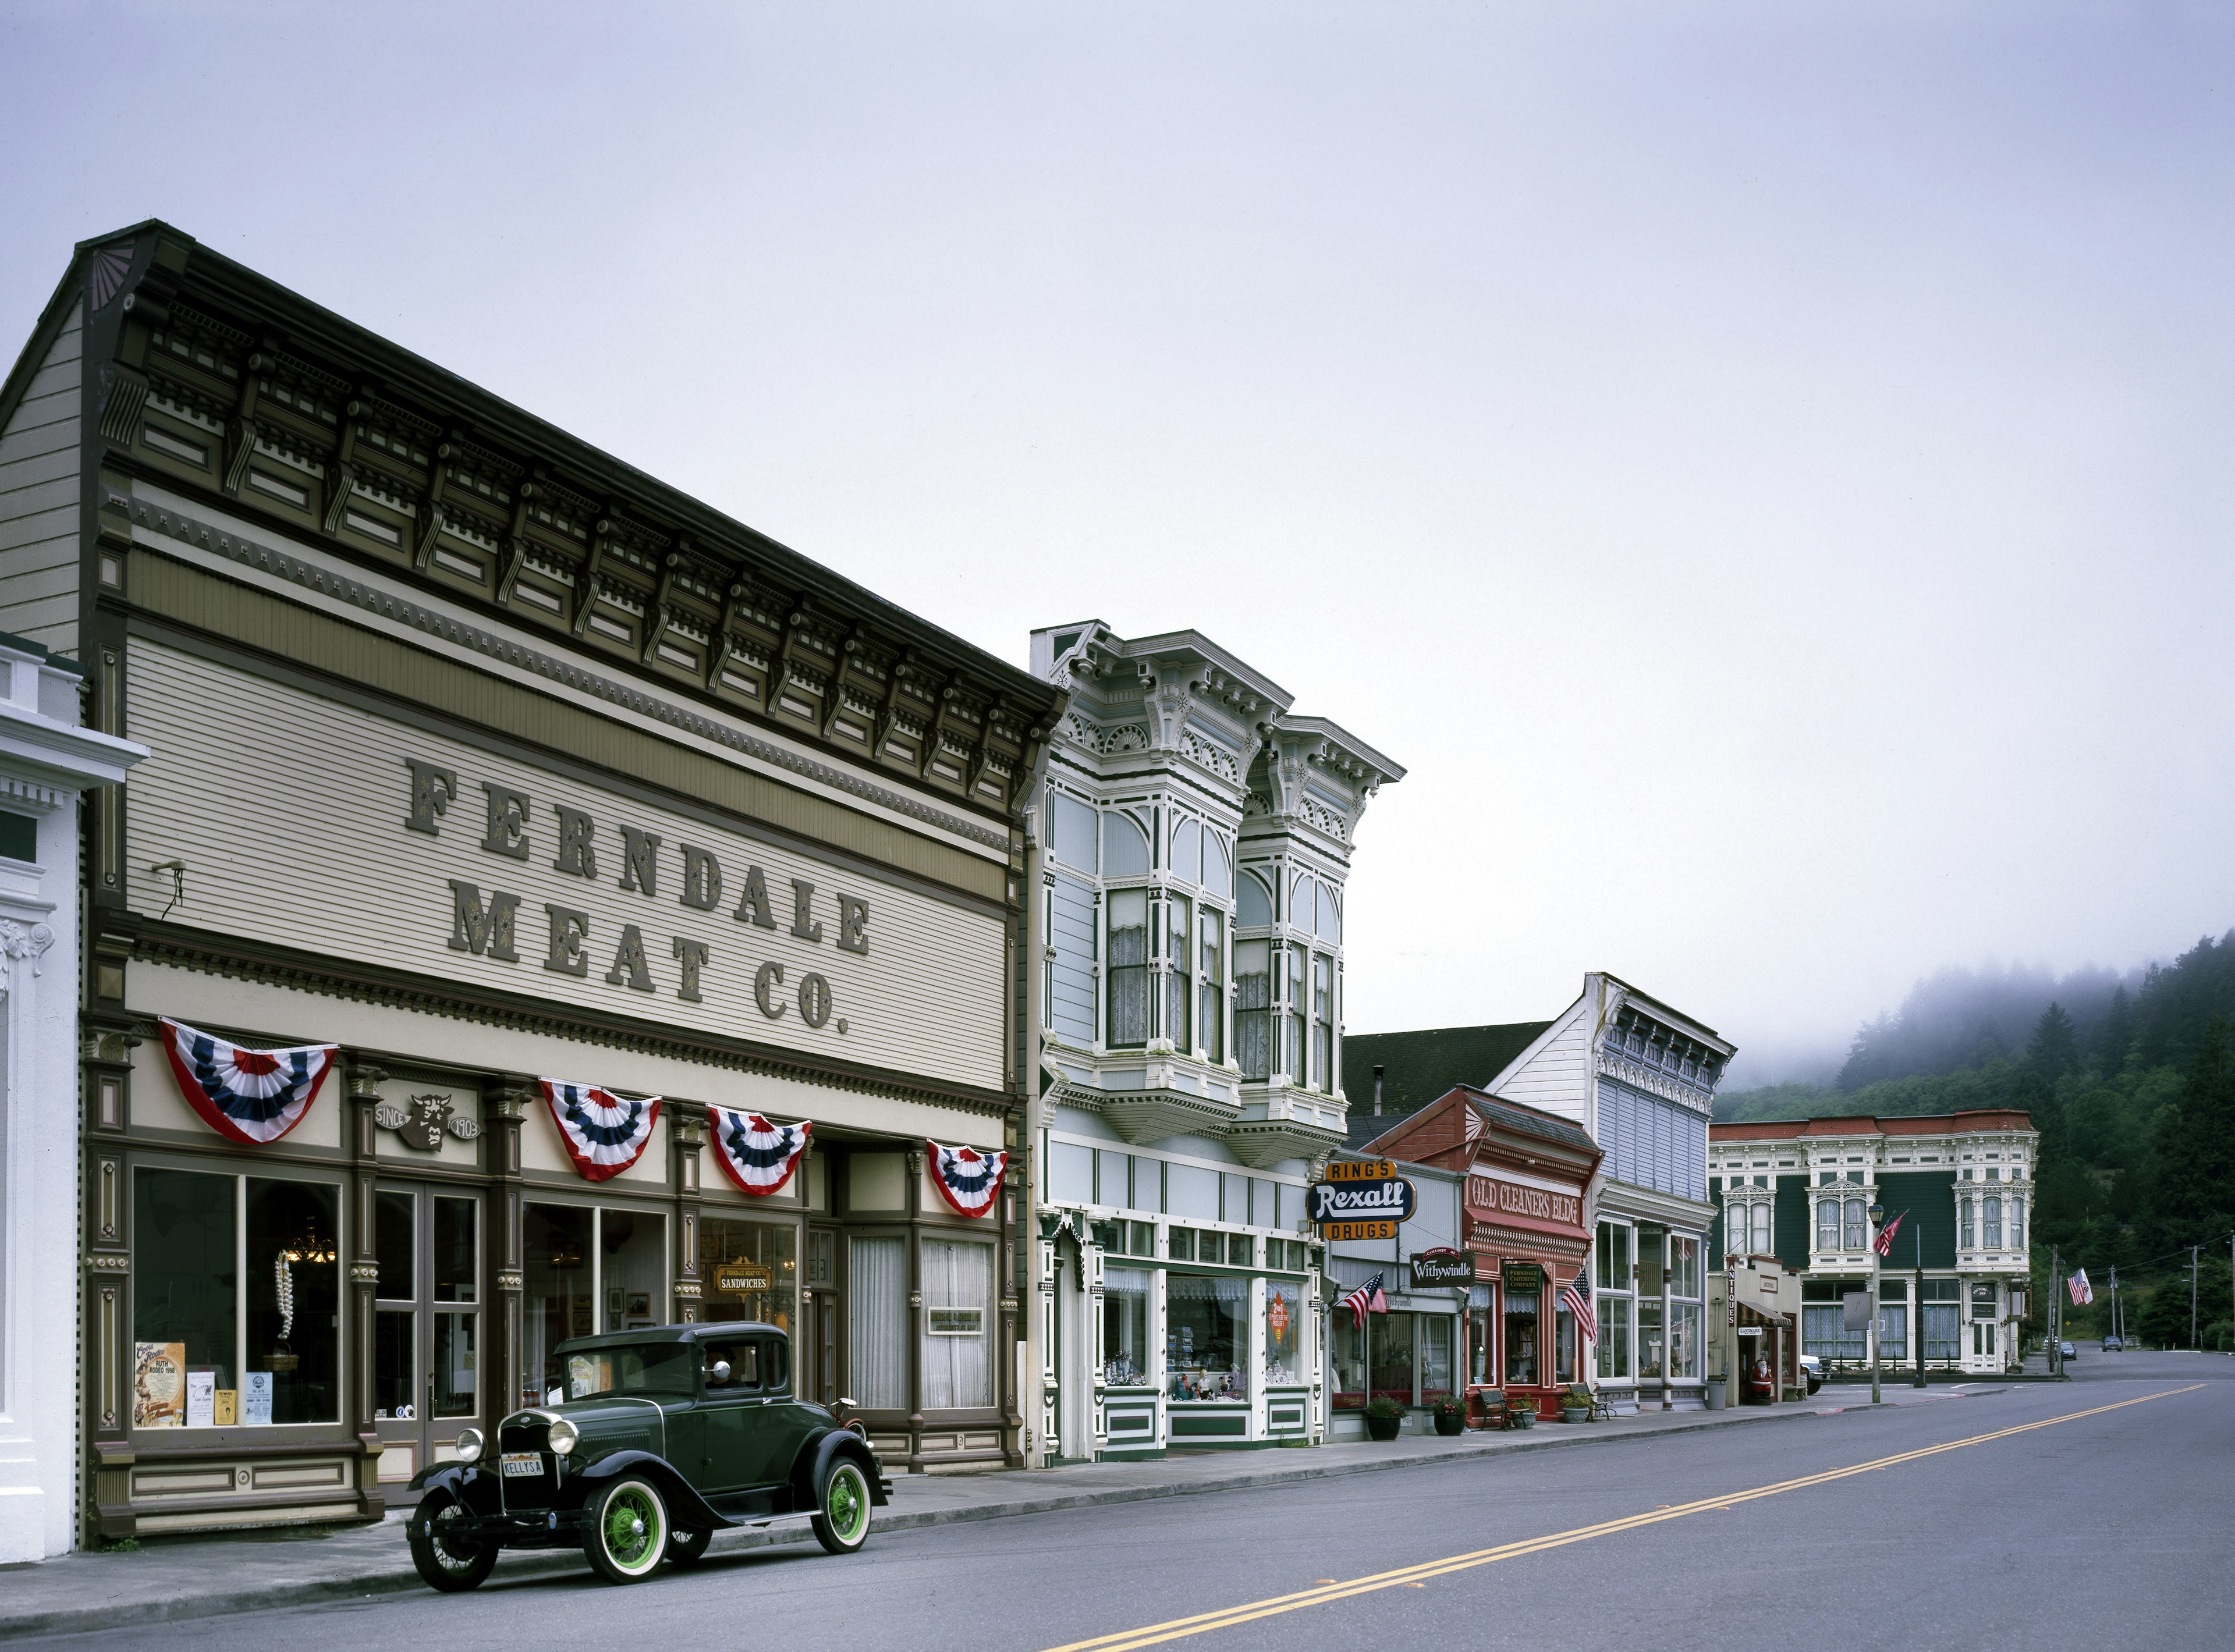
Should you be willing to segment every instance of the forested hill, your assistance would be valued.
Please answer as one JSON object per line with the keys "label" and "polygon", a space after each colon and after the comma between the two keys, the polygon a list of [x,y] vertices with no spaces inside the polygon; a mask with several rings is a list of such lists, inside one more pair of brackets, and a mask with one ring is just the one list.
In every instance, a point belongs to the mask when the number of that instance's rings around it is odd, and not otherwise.
{"label": "forested hill", "polygon": [[[2186,1345],[2189,1331],[2188,1246],[2202,1246],[2200,1339],[2207,1348],[2235,1335],[2229,1282],[2229,1237],[2235,1229],[2235,930],[2133,977],[2086,971],[2056,980],[2044,974],[1944,972],[1918,984],[1897,1013],[1860,1027],[1839,1078],[1831,1085],[1785,1084],[1720,1096],[1717,1120],[1938,1113],[2007,1105],[2027,1108],[2043,1137],[2033,1240],[2041,1282],[2051,1246],[2060,1249],[2067,1269],[2084,1264],[2100,1291],[2115,1266],[2128,1287],[2128,1314],[2146,1305],[2151,1341]],[[2180,1288],[2150,1296],[2149,1288],[2177,1278]]]}

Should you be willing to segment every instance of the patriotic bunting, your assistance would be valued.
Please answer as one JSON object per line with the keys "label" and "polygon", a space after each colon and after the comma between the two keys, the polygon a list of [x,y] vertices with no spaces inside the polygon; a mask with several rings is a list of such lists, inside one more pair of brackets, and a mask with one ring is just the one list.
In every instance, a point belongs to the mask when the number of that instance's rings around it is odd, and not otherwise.
{"label": "patriotic bunting", "polygon": [[661,1103],[659,1096],[625,1101],[602,1088],[547,1078],[539,1081],[563,1142],[579,1173],[587,1180],[601,1182],[635,1164],[650,1144]]}
{"label": "patriotic bunting", "polygon": [[339,1052],[337,1045],[318,1045],[274,1050],[246,1049],[167,1018],[159,1018],[165,1049],[185,1099],[213,1130],[230,1140],[246,1145],[265,1145],[287,1135],[307,1113]]}
{"label": "patriotic bunting", "polygon": [[741,1191],[752,1196],[770,1196],[785,1187],[807,1148],[812,1124],[807,1120],[779,1126],[756,1114],[709,1106],[718,1164],[728,1177]]}
{"label": "patriotic bunting", "polygon": [[942,1197],[959,1214],[967,1217],[982,1217],[993,1209],[1005,1175],[1008,1155],[1004,1150],[985,1155],[972,1148],[947,1148],[932,1140],[927,1143],[932,1156],[934,1183]]}

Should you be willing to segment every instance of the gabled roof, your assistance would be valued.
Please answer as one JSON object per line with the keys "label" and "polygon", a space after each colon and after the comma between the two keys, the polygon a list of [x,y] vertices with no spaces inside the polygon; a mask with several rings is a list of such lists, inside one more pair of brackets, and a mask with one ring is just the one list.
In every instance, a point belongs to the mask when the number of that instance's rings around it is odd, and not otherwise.
{"label": "gabled roof", "polygon": [[1490,1124],[1555,1142],[1595,1154],[1601,1150],[1583,1128],[1561,1117],[1504,1098],[1469,1089],[1469,1099],[1477,1112]]}
{"label": "gabled roof", "polygon": [[[1399,1118],[1441,1098],[1455,1088],[1483,1089],[1505,1070],[1551,1023],[1532,1022],[1346,1036],[1343,1045],[1344,1087],[1349,1098],[1353,1145],[1386,1131]],[[1381,1118],[1373,1118],[1373,1073],[1374,1065],[1384,1065]],[[1354,1133],[1360,1124],[1372,1125],[1371,1133],[1362,1138]]]}

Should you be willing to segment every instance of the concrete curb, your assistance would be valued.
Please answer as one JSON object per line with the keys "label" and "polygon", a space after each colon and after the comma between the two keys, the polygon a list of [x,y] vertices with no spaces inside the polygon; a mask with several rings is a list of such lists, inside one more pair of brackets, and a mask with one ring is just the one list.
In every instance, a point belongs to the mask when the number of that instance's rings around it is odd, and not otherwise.
{"label": "concrete curb", "polygon": [[[885,1532],[1287,1484],[1461,1462],[1522,1452],[1656,1439],[1746,1423],[1818,1417],[1818,1410],[1795,1406],[1599,1433],[1558,1425],[1544,1438],[1496,1436],[1435,1452],[1242,1471],[1210,1479],[1020,1496],[963,1507],[879,1516],[873,1530]],[[0,1615],[0,1641],[121,1628],[423,1590],[425,1586],[400,1550],[353,1575],[128,1602],[104,1601],[38,1611]],[[579,1550],[524,1550],[502,1557],[489,1581],[500,1583],[586,1570]],[[814,1541],[804,1525],[764,1531],[718,1532],[711,1554]]]}

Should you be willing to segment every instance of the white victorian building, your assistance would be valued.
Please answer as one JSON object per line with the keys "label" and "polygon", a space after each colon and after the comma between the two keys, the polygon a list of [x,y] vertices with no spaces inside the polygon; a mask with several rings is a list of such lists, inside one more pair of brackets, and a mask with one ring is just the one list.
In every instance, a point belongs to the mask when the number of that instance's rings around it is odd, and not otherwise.
{"label": "white victorian building", "polygon": [[1034,1335],[1044,1397],[1037,1455],[1041,1463],[1162,1454],[1168,1446],[1242,1447],[1321,1438],[1325,1426],[1319,1296],[1323,1259],[1302,1221],[1312,1163],[1345,1144],[1347,1111],[1341,1050],[1344,891],[1356,826],[1369,798],[1404,770],[1328,720],[1293,716],[1286,691],[1194,631],[1125,640],[1097,621],[1035,632],[1031,669],[1072,695],[1051,742],[1032,862],[1036,971],[1028,1013],[1041,1059],[1032,1169],[1039,1224]]}
{"label": "white victorian building", "polygon": [[62,1554],[75,1545],[77,1447],[76,1281],[81,1225],[113,1218],[119,1190],[111,1184],[94,1190],[95,1209],[81,1212],[77,1171],[81,1106],[77,1092],[78,872],[81,792],[121,779],[147,748],[79,725],[80,668],[30,639],[0,633],[6,697],[0,699],[0,1013],[4,1013],[4,1065],[0,1065],[0,1565]]}

